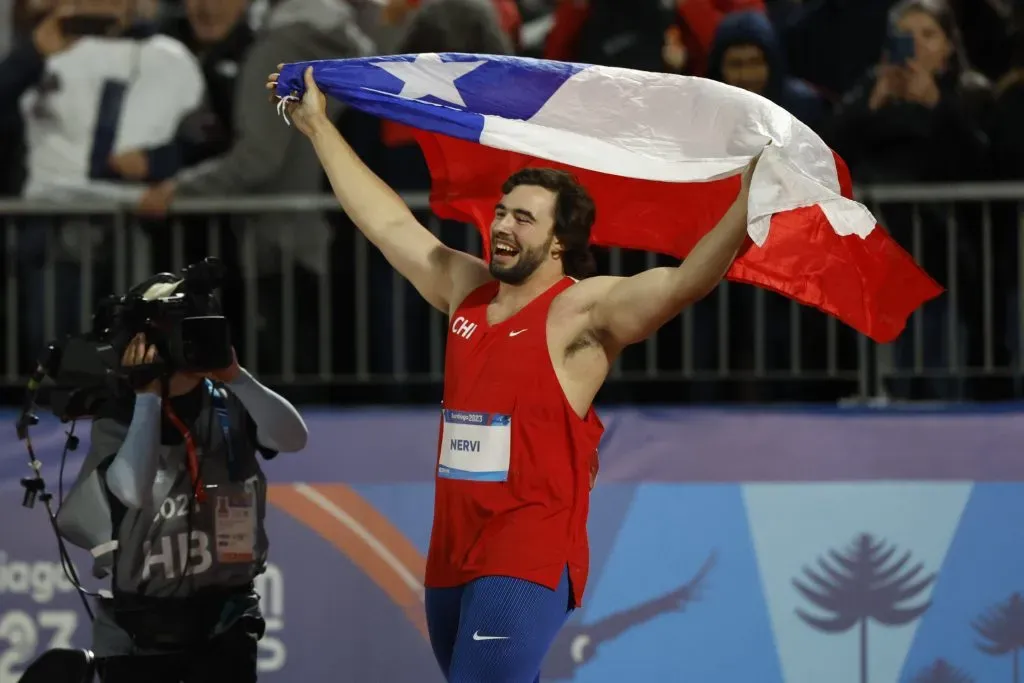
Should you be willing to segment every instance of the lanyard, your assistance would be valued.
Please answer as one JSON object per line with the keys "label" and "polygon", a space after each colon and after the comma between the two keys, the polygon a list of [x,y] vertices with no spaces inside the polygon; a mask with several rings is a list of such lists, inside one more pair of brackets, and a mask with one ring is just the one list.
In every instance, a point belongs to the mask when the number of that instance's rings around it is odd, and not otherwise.
{"label": "lanyard", "polygon": [[[187,464],[193,489],[193,494],[196,500],[201,503],[206,501],[206,493],[200,474],[200,469],[198,459],[198,452],[192,432],[172,410],[169,401],[164,401],[164,412],[175,428],[182,434],[187,456]],[[207,388],[211,398],[214,410],[221,428],[228,459],[229,471],[234,469],[235,463],[231,437],[229,416],[223,396],[209,380],[205,380]]]}
{"label": "lanyard", "polygon": [[206,493],[200,476],[197,449],[191,431],[173,411],[169,401],[164,401],[164,413],[174,426],[182,435],[186,449],[187,459],[187,464],[193,489],[193,494],[196,500],[201,503],[206,502]]}

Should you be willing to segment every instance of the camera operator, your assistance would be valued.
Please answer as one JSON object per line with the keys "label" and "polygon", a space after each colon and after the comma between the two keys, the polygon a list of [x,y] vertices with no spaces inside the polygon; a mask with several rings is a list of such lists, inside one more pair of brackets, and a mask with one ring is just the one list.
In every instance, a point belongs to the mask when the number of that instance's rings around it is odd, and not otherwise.
{"label": "camera operator", "polygon": [[[232,348],[228,366],[203,372],[161,370],[166,343],[172,324],[148,320],[149,334],[135,331],[121,354],[121,366],[136,388],[134,394],[109,400],[92,421],[90,454],[57,517],[61,534],[77,546],[89,548],[95,560],[94,575],[111,578],[111,594],[98,600],[92,648],[99,662],[100,680],[106,683],[146,681],[152,683],[248,682],[256,680],[256,645],[265,630],[252,580],[265,569],[268,543],[264,528],[267,483],[256,456],[257,451],[267,458],[304,449],[308,429],[291,403],[261,384],[239,365]],[[166,299],[182,289],[183,280],[163,273],[132,290],[146,301]],[[219,306],[210,293],[211,307]]]}

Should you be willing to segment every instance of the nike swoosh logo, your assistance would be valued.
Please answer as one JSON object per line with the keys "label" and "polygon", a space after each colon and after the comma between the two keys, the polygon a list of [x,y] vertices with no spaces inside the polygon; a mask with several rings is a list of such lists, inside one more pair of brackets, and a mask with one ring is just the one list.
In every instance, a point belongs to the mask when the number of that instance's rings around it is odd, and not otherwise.
{"label": "nike swoosh logo", "polygon": [[512,337],[518,336],[520,334],[526,331],[526,329],[521,330],[513,331],[509,332],[509,336]]}
{"label": "nike swoosh logo", "polygon": [[501,639],[508,639],[508,637],[500,636],[480,636],[479,631],[475,631],[472,637],[474,641],[498,640]]}

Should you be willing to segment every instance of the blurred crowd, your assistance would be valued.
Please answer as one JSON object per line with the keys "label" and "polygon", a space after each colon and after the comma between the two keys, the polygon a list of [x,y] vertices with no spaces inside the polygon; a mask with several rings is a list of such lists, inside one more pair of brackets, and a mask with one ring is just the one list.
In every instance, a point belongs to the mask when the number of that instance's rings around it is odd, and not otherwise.
{"label": "blurred crowd", "polygon": [[[169,253],[164,217],[174,198],[315,193],[327,189],[311,150],[268,104],[262,84],[278,63],[377,54],[447,51],[526,55],[713,78],[760,94],[793,113],[846,159],[858,184],[958,182],[1024,178],[1024,2],[1018,0],[607,0],[0,0],[0,51],[0,134],[6,145],[0,161],[0,194],[55,202],[102,197],[136,204],[158,262]],[[246,231],[226,231],[227,253],[249,253],[258,267],[260,330],[278,331],[290,306],[302,337],[317,334],[317,296],[311,296],[332,258],[334,270],[351,268],[352,237],[342,218],[273,213],[248,220]],[[982,288],[978,231],[945,231],[951,211],[961,224],[979,221],[972,208],[886,206],[885,224],[941,282],[950,276],[950,251],[957,253],[961,314],[951,324],[948,304],[925,310],[925,365],[969,364],[978,352],[975,292]],[[17,231],[19,282],[24,282],[23,348],[35,348],[42,339],[42,261],[56,261],[56,291],[74,293],[87,247],[97,292],[110,291],[109,232],[99,219],[68,221],[33,217],[4,228]],[[418,149],[403,127],[340,108],[332,114],[359,154],[393,187],[411,191],[428,189],[430,179]],[[714,296],[698,311],[695,361],[699,366],[749,365],[753,298],[747,291],[729,303],[733,343],[722,341]],[[768,369],[789,367],[794,333],[804,339],[811,366],[825,326],[821,320],[791,325],[787,302],[771,296],[764,304]],[[994,266],[1002,294],[996,303],[997,354],[1008,359],[1015,347],[1016,259],[1007,256]],[[391,271],[373,254],[369,272],[374,300],[369,319],[377,340],[388,339],[394,320]],[[79,328],[76,295],[58,296],[58,333]],[[189,257],[203,255],[205,220],[195,219],[186,248]],[[394,370],[390,345],[372,345],[373,370]],[[1016,253],[1015,230],[1004,230],[993,247],[999,255]],[[281,344],[271,334],[259,345],[268,365],[280,358]],[[423,370],[429,362],[424,348],[412,347],[404,370]],[[300,294],[291,302],[282,301],[281,272],[286,271]],[[412,338],[428,324],[416,308],[404,329]],[[350,302],[354,285],[340,277],[334,300]],[[897,362],[913,366],[913,339],[897,349]],[[444,225],[447,241],[466,247],[464,230]],[[309,353],[295,352],[297,371],[315,371]],[[1013,221],[1011,213],[996,211],[995,221]]]}

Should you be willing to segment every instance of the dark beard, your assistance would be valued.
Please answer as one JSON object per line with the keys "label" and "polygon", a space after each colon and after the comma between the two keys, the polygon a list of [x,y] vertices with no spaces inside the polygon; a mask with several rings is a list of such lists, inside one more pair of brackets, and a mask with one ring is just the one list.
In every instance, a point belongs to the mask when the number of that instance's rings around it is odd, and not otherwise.
{"label": "dark beard", "polygon": [[492,258],[489,264],[489,272],[492,277],[500,282],[511,285],[519,285],[526,281],[537,269],[543,261],[550,248],[550,241],[542,247],[530,250],[521,250],[518,259],[513,265],[507,266],[498,265]]}

